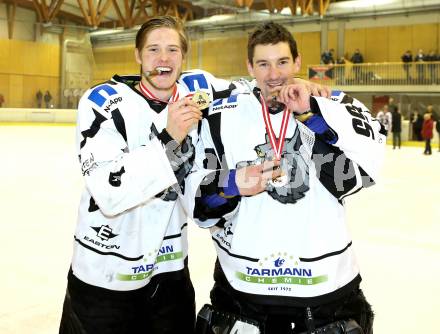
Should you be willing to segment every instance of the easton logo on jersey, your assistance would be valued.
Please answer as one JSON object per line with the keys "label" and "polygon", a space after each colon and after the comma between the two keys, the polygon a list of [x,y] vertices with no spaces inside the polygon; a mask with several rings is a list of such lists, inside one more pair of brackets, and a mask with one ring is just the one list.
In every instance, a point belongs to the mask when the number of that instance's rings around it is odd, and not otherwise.
{"label": "easton logo on jersey", "polygon": [[91,228],[97,232],[97,238],[98,236],[101,240],[106,241],[115,237],[119,235],[117,234],[112,233],[112,228],[111,228],[107,225],[103,225],[99,227],[95,227],[91,226]]}
{"label": "easton logo on jersey", "polygon": [[[281,155],[281,167],[287,177],[287,183],[281,186],[276,186],[269,184],[266,189],[269,195],[276,200],[284,204],[289,203],[294,203],[304,197],[306,192],[309,190],[309,168],[300,152],[300,148],[302,144],[301,138],[298,129],[297,129],[292,137],[285,139],[283,151]],[[236,168],[247,167],[245,166],[260,164],[267,160],[271,161],[275,158],[275,153],[270,142],[268,134],[265,135],[266,142],[255,147],[254,149],[258,156],[257,160],[251,161],[245,161],[237,163]]]}

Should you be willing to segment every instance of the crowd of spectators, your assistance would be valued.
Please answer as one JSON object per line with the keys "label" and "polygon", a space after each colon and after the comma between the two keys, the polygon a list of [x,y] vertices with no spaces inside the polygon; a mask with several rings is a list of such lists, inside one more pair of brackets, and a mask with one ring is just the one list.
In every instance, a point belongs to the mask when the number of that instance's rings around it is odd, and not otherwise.
{"label": "crowd of spectators", "polygon": [[[335,78],[338,84],[344,84],[348,81],[353,84],[367,84],[371,81],[384,79],[399,81],[400,85],[402,80],[408,81],[413,84],[440,84],[440,54],[433,49],[426,53],[422,49],[418,49],[414,56],[411,50],[406,50],[401,57],[404,72],[403,76],[387,78],[381,78],[381,75],[376,75],[369,67],[359,66],[365,62],[364,56],[358,47],[351,56],[347,55],[344,57],[336,57],[334,49],[325,50],[321,55],[321,64],[332,66],[333,65],[350,65],[348,66],[336,66],[336,70],[330,69],[330,76]],[[349,78],[344,77],[348,74]]]}
{"label": "crowd of spectators", "polygon": [[[356,64],[363,64],[364,60],[363,56],[359,49],[356,49],[352,55],[349,59],[344,56],[342,56],[336,59],[335,56],[335,51],[332,47],[332,49],[326,50],[321,54],[321,64],[328,65],[344,65],[348,63],[355,65],[352,70],[356,81],[362,82],[362,69],[360,66],[356,66]],[[344,66],[336,66],[336,71],[333,71],[333,69],[329,72],[331,76],[335,75],[339,84],[345,84],[346,80],[345,81],[346,67]]]}
{"label": "crowd of spectators", "polygon": [[[425,141],[425,146],[424,155],[432,155],[431,141],[436,130],[440,139],[440,118],[439,113],[435,111],[433,105],[428,105],[422,116],[419,109],[414,109],[410,116],[411,134],[411,139],[417,141]],[[438,150],[440,153],[440,140]]]}
{"label": "crowd of spectators", "polygon": [[[415,81],[418,83],[427,83],[436,84],[438,83],[440,66],[440,54],[436,53],[432,48],[426,55],[422,49],[418,49],[417,54],[413,57],[411,50],[407,50],[401,57],[403,63],[403,67],[406,74],[406,79],[410,81]],[[415,65],[417,76],[413,77],[411,74],[413,64]]]}
{"label": "crowd of spectators", "polygon": [[[419,108],[415,108],[412,113],[409,114],[409,120],[410,130],[408,139],[415,141],[424,141],[425,143],[424,155],[431,155],[432,153],[431,141],[434,136],[434,133],[437,132],[440,139],[440,116],[431,103],[424,108],[425,112],[421,113]],[[390,97],[387,104],[382,105],[376,116],[376,119],[383,124],[384,127],[387,131],[387,135],[392,135],[392,141],[393,149],[400,149],[401,145],[401,137],[403,116],[397,104],[395,104],[394,99]],[[440,152],[440,141],[439,143],[438,151]]]}
{"label": "crowd of spectators", "polygon": [[43,104],[43,100],[44,100],[44,104],[47,109],[49,108],[53,108],[54,107],[52,103],[51,103],[53,98],[49,90],[46,90],[45,94],[42,93],[41,90],[38,90],[36,94],[37,106],[39,108],[41,108]]}

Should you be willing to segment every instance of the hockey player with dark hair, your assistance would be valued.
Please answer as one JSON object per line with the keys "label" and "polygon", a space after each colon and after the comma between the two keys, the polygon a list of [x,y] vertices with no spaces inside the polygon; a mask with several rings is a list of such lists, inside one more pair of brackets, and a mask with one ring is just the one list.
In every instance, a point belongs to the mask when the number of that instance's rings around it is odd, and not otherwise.
{"label": "hockey player with dark hair", "polygon": [[344,198],[375,183],[382,161],[386,136],[384,128],[370,113],[363,104],[340,91],[333,91],[332,98],[313,97],[303,84],[292,83],[292,78],[300,71],[301,59],[293,36],[281,25],[274,23],[261,24],[250,36],[248,43],[248,71],[256,80],[255,88],[249,93],[239,94],[214,102],[210,107],[208,116],[204,119],[196,152],[195,168],[185,181],[185,203],[200,226],[210,229],[218,257],[214,273],[215,284],[211,292],[212,306],[205,306],[199,314],[196,333],[258,333],[273,334],[296,333],[372,333],[373,313],[360,288],[361,279],[345,219]]}

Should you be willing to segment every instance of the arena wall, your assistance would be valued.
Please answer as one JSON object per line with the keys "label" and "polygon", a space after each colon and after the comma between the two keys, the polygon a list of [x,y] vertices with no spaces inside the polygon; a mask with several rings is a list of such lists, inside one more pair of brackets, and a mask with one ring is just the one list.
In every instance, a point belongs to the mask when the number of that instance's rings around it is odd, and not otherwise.
{"label": "arena wall", "polygon": [[0,108],[0,123],[43,123],[66,124],[75,124],[76,122],[77,110],[73,109],[53,109],[31,108]]}
{"label": "arena wall", "polygon": [[[30,108],[2,108],[0,111],[0,124],[8,123],[35,124],[41,123],[48,124],[69,124],[73,125],[76,123],[77,115],[77,111],[74,109],[52,109]],[[402,133],[401,135],[402,141],[407,141],[409,137],[410,131],[409,127],[410,125],[408,120],[403,120],[402,125]],[[437,144],[439,140],[437,131],[434,131],[434,137],[432,142]],[[388,136],[388,142],[392,137],[391,132]]]}

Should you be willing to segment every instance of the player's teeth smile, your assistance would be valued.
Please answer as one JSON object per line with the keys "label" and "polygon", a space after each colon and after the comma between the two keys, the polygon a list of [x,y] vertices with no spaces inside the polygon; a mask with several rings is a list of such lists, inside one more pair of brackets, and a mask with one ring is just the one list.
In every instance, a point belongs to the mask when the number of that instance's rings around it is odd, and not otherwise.
{"label": "player's teeth smile", "polygon": [[172,68],[164,66],[160,66],[155,68],[157,69],[155,70],[159,71],[160,75],[169,74],[172,72]]}

